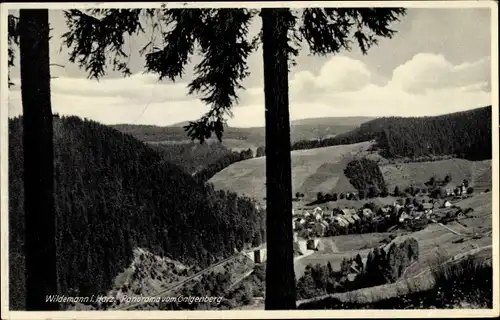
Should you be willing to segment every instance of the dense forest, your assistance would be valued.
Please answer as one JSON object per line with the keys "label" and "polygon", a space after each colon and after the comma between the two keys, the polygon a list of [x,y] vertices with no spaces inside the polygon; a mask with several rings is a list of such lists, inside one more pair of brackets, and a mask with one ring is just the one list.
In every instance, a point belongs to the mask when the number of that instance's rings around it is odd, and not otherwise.
{"label": "dense forest", "polygon": [[[173,141],[185,141],[190,139],[182,126],[164,126],[144,125],[122,124],[112,125],[112,127],[122,132],[130,134],[142,141],[154,142]],[[253,142],[265,140],[265,132],[264,128],[235,128],[226,126],[224,130],[224,134],[223,138],[243,140]]]}
{"label": "dense forest", "polygon": [[416,117],[383,117],[364,123],[358,128],[351,131],[331,138],[297,142],[292,145],[292,150],[309,149],[330,146],[356,143],[366,141],[375,140],[377,146],[385,157],[399,157],[416,158],[427,157],[432,158],[437,156],[450,155],[473,160],[491,159],[492,151],[491,128],[491,105],[481,108],[438,116]]}
{"label": "dense forest", "polygon": [[240,151],[239,153],[234,151],[219,158],[215,161],[211,163],[201,170],[194,175],[197,180],[201,182],[206,182],[216,174],[225,168],[236,162],[237,162],[253,158],[253,151],[250,149]]}
{"label": "dense forest", "polygon": [[[82,296],[105,292],[110,288],[112,279],[131,263],[133,247],[142,247],[156,254],[170,257],[188,265],[206,266],[215,261],[233,254],[235,249],[241,250],[247,243],[259,244],[265,237],[265,213],[257,209],[255,203],[247,198],[240,198],[234,193],[214,190],[212,186],[200,183],[177,166],[166,161],[161,154],[133,137],[101,124],[74,117],[54,118],[55,172],[55,195],[57,233],[58,279],[61,295],[76,291]],[[9,222],[10,286],[11,308],[18,309],[23,308],[24,294],[24,261],[23,254],[24,230],[23,187],[22,118],[9,119]]]}
{"label": "dense forest", "polygon": [[205,143],[201,144],[196,142],[188,142],[184,143],[148,143],[151,147],[160,151],[166,160],[183,168],[188,174],[194,174],[204,169],[209,165],[215,163],[219,159],[226,157],[232,154],[232,151],[222,144],[220,143]]}
{"label": "dense forest", "polygon": [[388,192],[386,184],[382,173],[376,161],[365,158],[357,160],[353,160],[349,162],[344,170],[345,175],[353,186],[358,190],[360,199],[367,197],[370,198],[381,196],[387,196]]}

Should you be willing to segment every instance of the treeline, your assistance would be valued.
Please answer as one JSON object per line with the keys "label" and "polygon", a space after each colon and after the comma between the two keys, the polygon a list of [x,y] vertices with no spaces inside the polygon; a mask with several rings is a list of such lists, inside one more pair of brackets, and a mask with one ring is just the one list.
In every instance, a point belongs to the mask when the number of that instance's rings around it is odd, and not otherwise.
{"label": "treeline", "polygon": [[[419,254],[419,246],[418,241],[413,238],[409,238],[399,244],[392,242],[387,253],[381,248],[376,247],[370,251],[365,263],[359,254],[354,257],[348,258],[344,258],[340,266],[340,270],[334,270],[329,262],[325,265],[317,264],[314,266],[310,264],[305,267],[304,275],[297,281],[297,295],[299,299],[308,299],[328,294],[350,291],[394,282],[402,276],[408,266],[414,261],[418,260]],[[349,279],[349,275],[355,276]]]}
{"label": "treeline", "polygon": [[413,238],[408,238],[398,244],[392,241],[387,252],[382,248],[376,247],[369,253],[364,267],[361,273],[357,276],[355,282],[359,285],[354,285],[359,288],[376,286],[397,281],[404,273],[408,266],[419,258],[419,245],[417,240]]}
{"label": "treeline", "polygon": [[219,159],[232,153],[233,152],[221,143],[204,143],[202,144],[194,142],[190,142],[186,143],[149,143],[150,146],[160,151],[164,156],[166,160],[183,168],[187,172],[191,174],[198,172],[210,164]]}
{"label": "treeline", "polygon": [[363,157],[362,159],[350,161],[344,170],[344,174],[349,180],[353,187],[357,189],[359,194],[359,198],[362,199],[366,197],[371,198],[377,197],[381,195],[386,197],[388,194],[388,190],[383,176],[377,162]]}
{"label": "treeline", "polygon": [[[293,120],[290,125],[290,138],[292,142],[320,138],[345,133],[355,128],[362,121],[368,118],[352,118],[348,119],[336,118],[331,119],[323,119],[319,123],[317,118],[305,123],[295,123]],[[184,141],[189,139],[183,126],[188,122],[173,126],[164,127],[151,125],[143,125],[123,124],[113,125],[112,127],[122,132],[130,134],[142,141],[153,141],[157,142],[166,141]],[[224,126],[223,140],[228,139],[242,140],[252,144],[260,146],[265,144],[265,127],[253,127],[243,128]]]}
{"label": "treeline", "polygon": [[[55,203],[57,231],[58,286],[62,295],[76,289],[82,297],[110,290],[112,280],[131,263],[133,247],[142,247],[157,255],[170,257],[188,265],[206,266],[243,248],[246,243],[260,243],[265,236],[265,213],[256,209],[255,203],[250,198],[240,198],[234,193],[215,190],[198,182],[179,168],[165,160],[162,155],[131,136],[95,122],[72,117],[54,118]],[[22,309],[24,298],[24,266],[23,249],[24,237],[22,125],[22,118],[9,119],[9,214],[10,300],[12,309]]]}
{"label": "treeline", "polygon": [[259,146],[256,151],[256,153],[255,157],[262,157],[266,155],[266,151],[264,146]]}
{"label": "treeline", "polygon": [[[189,138],[183,126],[165,126],[145,125],[123,124],[112,125],[113,128],[125,133],[133,135],[136,138],[142,141],[153,141],[157,142],[164,141],[183,141],[189,139]],[[235,139],[248,141],[251,138],[263,136],[264,128],[234,128],[225,126],[224,130],[224,134],[223,138]]]}
{"label": "treeline", "polygon": [[492,151],[491,128],[491,105],[481,108],[439,116],[425,117],[386,117],[377,119],[364,123],[358,128],[350,132],[326,139],[295,142],[292,147],[293,150],[308,149],[346,144],[350,144],[374,140],[376,141],[376,148],[380,149],[383,156],[390,158],[400,157],[407,158],[432,158],[438,156],[451,155],[472,160],[491,159]]}
{"label": "treeline", "polygon": [[227,167],[234,163],[245,160],[253,158],[253,152],[250,148],[239,152],[234,152],[234,151],[219,158],[215,161],[211,163],[193,176],[200,182],[206,182],[216,174]]}

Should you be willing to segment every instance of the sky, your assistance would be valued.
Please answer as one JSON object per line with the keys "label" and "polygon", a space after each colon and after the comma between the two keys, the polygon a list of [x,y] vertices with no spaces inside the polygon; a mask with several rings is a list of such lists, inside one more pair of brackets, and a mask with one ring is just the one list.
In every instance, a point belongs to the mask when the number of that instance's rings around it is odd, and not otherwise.
{"label": "sky", "polygon": [[[378,46],[371,48],[365,56],[355,46],[352,51],[323,57],[310,55],[306,44],[302,49],[296,65],[289,74],[291,120],[321,117],[362,116],[425,116],[456,112],[492,104],[491,83],[491,10],[484,8],[445,9],[425,8],[410,8],[402,20],[393,24],[392,28],[398,31],[392,39],[381,39]],[[105,78],[98,81],[88,79],[86,72],[68,61],[68,49],[62,46],[61,35],[67,30],[62,10],[51,10],[49,16],[52,32],[50,55],[51,63],[65,66],[51,68],[53,78],[51,85],[53,112],[66,115],[75,115],[92,119],[105,124],[123,123],[156,125],[163,126],[189,120],[195,120],[209,110],[196,96],[188,95],[187,85],[193,76],[192,68],[201,56],[194,56],[185,76],[174,83],[169,81],[158,82],[157,75],[144,73],[144,58],[137,53],[150,38],[149,29],[144,35],[132,37],[124,46],[125,51],[132,52],[128,61],[134,75],[126,78],[111,71]],[[264,126],[264,106],[262,49],[258,48],[247,60],[251,75],[242,83],[246,90],[238,91],[240,101],[233,109],[233,117],[228,119],[228,125],[236,127]],[[22,114],[20,88],[17,84],[9,93],[9,118]],[[11,70],[11,78],[19,85],[19,61]],[[250,29],[250,37],[260,30],[260,21],[256,19]]]}

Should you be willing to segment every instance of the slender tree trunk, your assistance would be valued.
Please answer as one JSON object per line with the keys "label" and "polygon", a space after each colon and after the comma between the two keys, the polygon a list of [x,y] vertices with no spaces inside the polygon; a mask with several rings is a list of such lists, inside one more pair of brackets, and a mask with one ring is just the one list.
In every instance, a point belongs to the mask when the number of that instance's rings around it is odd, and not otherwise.
{"label": "slender tree trunk", "polygon": [[56,243],[55,212],[53,191],[54,187],[53,178],[53,129],[50,92],[49,45],[49,34],[48,9],[42,9],[36,10],[20,9],[20,54],[21,88],[23,111],[23,123],[25,215],[26,307],[27,311],[36,310],[57,310],[59,306],[55,303],[46,303],[46,295],[57,295]]}
{"label": "slender tree trunk", "polygon": [[280,18],[283,11],[288,9],[262,9],[264,78],[266,135],[266,158],[267,228],[267,248],[268,252],[266,272],[266,286],[265,309],[270,310],[296,309],[295,278],[293,259],[292,201],[291,175],[290,136],[288,88],[287,30]]}

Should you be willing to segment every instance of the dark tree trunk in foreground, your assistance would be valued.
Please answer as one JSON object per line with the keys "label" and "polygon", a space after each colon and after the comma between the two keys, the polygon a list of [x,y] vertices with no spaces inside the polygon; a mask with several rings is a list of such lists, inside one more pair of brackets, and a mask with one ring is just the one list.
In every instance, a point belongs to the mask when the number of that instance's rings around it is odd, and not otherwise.
{"label": "dark tree trunk in foreground", "polygon": [[24,178],[25,240],[26,282],[26,307],[27,311],[36,310],[57,310],[57,303],[46,303],[46,295],[57,294],[55,215],[53,191],[54,187],[53,178],[53,129],[50,94],[49,45],[49,34],[48,9],[37,10],[20,9],[20,53],[21,87],[23,111]]}
{"label": "dark tree trunk in foreground", "polygon": [[287,35],[286,25],[280,21],[281,9],[262,9],[263,51],[265,99],[266,145],[267,215],[267,259],[265,309],[271,310],[296,309],[295,292],[295,278],[293,262],[292,199],[291,180],[290,132],[289,115],[288,82]]}

